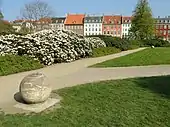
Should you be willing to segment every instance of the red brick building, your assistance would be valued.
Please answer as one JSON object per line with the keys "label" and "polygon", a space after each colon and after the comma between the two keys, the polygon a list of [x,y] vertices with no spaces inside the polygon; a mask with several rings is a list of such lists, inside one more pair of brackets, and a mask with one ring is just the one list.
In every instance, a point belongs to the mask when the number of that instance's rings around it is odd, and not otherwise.
{"label": "red brick building", "polygon": [[105,35],[109,35],[117,37],[121,37],[121,24],[122,16],[118,15],[113,15],[115,16],[111,15],[113,16],[103,16],[103,28],[102,28],[104,36]]}
{"label": "red brick building", "polygon": [[165,40],[170,40],[170,17],[161,18],[159,17],[157,18],[156,19],[156,25],[155,23],[156,30],[155,28],[156,32],[155,30],[157,36],[161,37]]}

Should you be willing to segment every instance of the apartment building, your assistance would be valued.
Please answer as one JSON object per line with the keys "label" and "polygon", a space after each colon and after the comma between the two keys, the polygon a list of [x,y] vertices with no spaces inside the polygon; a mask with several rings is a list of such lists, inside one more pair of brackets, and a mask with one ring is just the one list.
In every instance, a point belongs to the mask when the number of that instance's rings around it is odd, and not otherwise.
{"label": "apartment building", "polygon": [[156,22],[155,27],[156,31],[156,35],[163,38],[165,40],[170,40],[170,16],[162,18],[160,17],[156,18]]}
{"label": "apartment building", "polygon": [[129,36],[129,32],[131,27],[131,22],[132,18],[129,16],[130,17],[126,16],[128,17],[123,16],[122,19],[122,28],[121,26],[122,30],[121,29],[122,33],[122,36],[120,37],[125,38],[127,38]]}
{"label": "apartment building", "polygon": [[103,16],[103,27],[102,31],[103,29],[103,34],[106,35],[110,35],[116,37],[121,37],[121,30],[122,30],[121,26],[122,28],[121,23],[121,17],[123,16],[117,15],[113,16],[113,15],[109,16]]}
{"label": "apartment building", "polygon": [[64,23],[66,18],[64,17],[58,17],[50,19],[52,20],[52,23],[50,25],[52,29],[64,29]]}
{"label": "apartment building", "polygon": [[65,21],[64,26],[64,27],[66,30],[70,30],[78,34],[84,35],[84,19],[85,15],[83,14],[68,14]]}
{"label": "apartment building", "polygon": [[84,21],[84,34],[85,36],[94,35],[102,35],[102,25],[103,17],[101,16],[85,16]]}

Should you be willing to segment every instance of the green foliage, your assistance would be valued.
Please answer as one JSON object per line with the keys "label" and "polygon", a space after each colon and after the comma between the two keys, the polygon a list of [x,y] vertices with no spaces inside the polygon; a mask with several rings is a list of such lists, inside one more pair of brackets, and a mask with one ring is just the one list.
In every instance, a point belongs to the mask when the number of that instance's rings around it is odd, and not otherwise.
{"label": "green foliage", "polygon": [[121,51],[125,51],[130,49],[134,49],[136,46],[136,48],[140,46],[137,42],[136,44],[134,40],[132,45],[131,40],[126,39],[122,39],[118,37],[109,36],[103,35],[97,35],[94,37],[99,37],[105,42],[107,47],[114,47],[120,49]]}
{"label": "green foliage", "polygon": [[36,61],[31,58],[30,58],[26,56],[19,56],[7,55],[5,56],[0,56],[0,75],[3,76],[1,75],[6,75],[20,72],[32,70],[41,68],[42,67],[44,66],[40,64],[39,61]]}
{"label": "green foliage", "polygon": [[170,47],[170,43],[168,41],[157,38],[153,39],[147,40],[143,40],[142,42],[144,46],[149,46],[162,47]]}
{"label": "green foliage", "polygon": [[12,26],[8,23],[4,22],[6,21],[0,20],[0,35],[11,34],[11,33],[15,33],[15,31]]}
{"label": "green foliage", "polygon": [[43,113],[28,115],[23,115],[19,114],[13,115],[0,115],[0,125],[3,127],[170,127],[170,111],[169,113],[170,107],[169,108],[170,102],[169,100],[170,96],[170,76],[162,76],[158,77],[140,78],[131,79],[108,81],[99,82],[76,86],[76,87],[67,88],[53,92],[58,94],[62,97],[61,104],[61,108],[58,109],[54,107],[52,111],[47,113]]}
{"label": "green foliage", "polygon": [[4,17],[1,11],[0,12],[0,19],[1,21]]}
{"label": "green foliage", "polygon": [[168,47],[164,47],[160,48],[149,48],[142,51],[141,51],[118,58],[106,61],[92,66],[93,67],[119,67],[136,66],[142,66],[151,65],[155,65],[170,64],[170,48]]}
{"label": "green foliage", "polygon": [[93,53],[92,57],[99,57],[112,54],[120,52],[120,49],[118,49],[114,47],[101,47],[103,48],[99,48],[93,49]]}
{"label": "green foliage", "polygon": [[133,38],[140,40],[151,39],[154,35],[154,24],[155,22],[153,17],[152,16],[151,7],[150,9],[149,4],[147,0],[139,0],[139,1],[134,12],[132,20],[132,26],[130,30],[130,37]]}

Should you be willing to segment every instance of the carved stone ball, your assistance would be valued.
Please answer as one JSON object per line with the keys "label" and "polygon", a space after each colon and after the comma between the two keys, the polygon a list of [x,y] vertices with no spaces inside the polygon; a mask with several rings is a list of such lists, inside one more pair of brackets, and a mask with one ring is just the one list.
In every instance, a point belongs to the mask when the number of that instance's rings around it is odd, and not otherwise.
{"label": "carved stone ball", "polygon": [[51,93],[52,89],[48,83],[47,79],[45,75],[41,73],[34,73],[32,74],[31,74],[27,76],[21,81],[20,86],[20,94],[22,98],[25,102],[29,104],[33,104],[40,103],[46,101],[49,97]]}

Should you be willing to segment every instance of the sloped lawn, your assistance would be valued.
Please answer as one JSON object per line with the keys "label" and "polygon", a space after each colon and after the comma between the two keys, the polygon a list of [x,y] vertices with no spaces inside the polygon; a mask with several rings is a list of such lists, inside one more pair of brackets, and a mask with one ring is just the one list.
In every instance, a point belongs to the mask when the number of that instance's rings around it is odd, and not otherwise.
{"label": "sloped lawn", "polygon": [[121,67],[136,66],[140,66],[153,65],[170,64],[170,48],[165,48],[166,47],[162,48],[157,48],[151,49],[153,48],[148,48],[142,51],[141,51],[118,58],[110,60],[100,63],[97,64],[92,66],[93,67]]}
{"label": "sloped lawn", "polygon": [[44,113],[40,114],[24,116],[25,115],[9,115],[5,116],[0,114],[0,126],[3,127],[170,127],[170,76],[164,76],[162,77],[140,78],[135,79],[131,79],[111,81],[107,81],[77,86],[75,87],[62,89],[57,92],[63,99],[61,104],[62,108],[58,109],[54,109],[52,113],[46,114]]}

